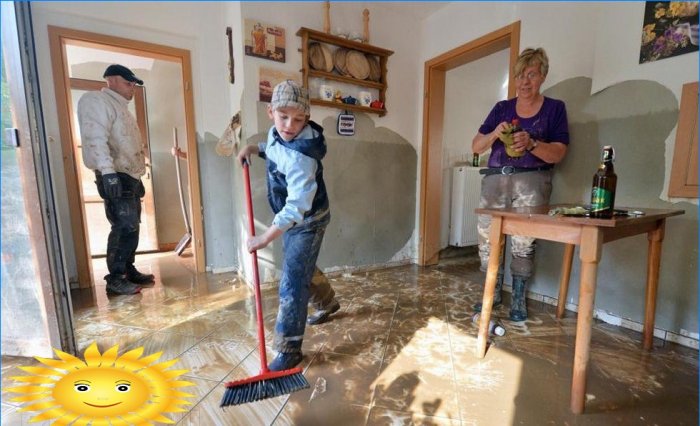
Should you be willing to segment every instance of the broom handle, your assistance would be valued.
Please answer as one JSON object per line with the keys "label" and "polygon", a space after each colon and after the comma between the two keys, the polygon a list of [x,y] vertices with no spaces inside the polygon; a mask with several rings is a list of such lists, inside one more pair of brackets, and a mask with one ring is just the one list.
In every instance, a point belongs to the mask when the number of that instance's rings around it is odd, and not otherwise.
{"label": "broom handle", "polygon": [[[261,373],[267,373],[268,371],[265,344],[265,336],[262,311],[260,284],[259,276],[257,251],[253,251],[252,254],[255,299],[258,331],[259,349],[261,364]],[[249,223],[249,231],[251,236],[255,236],[255,228],[252,201],[250,179],[248,162],[243,162],[243,170],[245,185],[246,206]]]}

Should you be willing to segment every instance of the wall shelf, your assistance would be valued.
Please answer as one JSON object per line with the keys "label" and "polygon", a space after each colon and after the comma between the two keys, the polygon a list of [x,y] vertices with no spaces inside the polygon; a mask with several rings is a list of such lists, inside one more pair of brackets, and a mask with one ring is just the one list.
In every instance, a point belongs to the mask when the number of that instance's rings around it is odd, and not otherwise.
{"label": "wall shelf", "polygon": [[[309,79],[314,79],[335,81],[360,88],[376,89],[378,93],[378,99],[384,104],[384,108],[379,109],[370,107],[323,100],[319,98],[314,98],[312,92],[311,104],[344,110],[349,110],[377,114],[382,117],[387,113],[386,106],[387,72],[387,58],[395,52],[368,44],[354,41],[302,27],[296,34],[302,38],[301,46],[303,86],[310,89]],[[331,72],[314,69],[309,64],[309,44],[315,42],[328,44],[337,48],[341,47],[361,52],[367,55],[373,55],[378,59],[381,73],[379,81],[364,80],[338,74],[335,69]],[[357,94],[351,94],[354,98]]]}
{"label": "wall shelf", "polygon": [[332,108],[336,108],[344,110],[349,110],[361,112],[372,113],[378,114],[381,116],[385,115],[387,111],[384,109],[380,109],[368,107],[360,105],[347,104],[338,102],[334,102],[311,98],[309,102],[313,105],[323,106]]}

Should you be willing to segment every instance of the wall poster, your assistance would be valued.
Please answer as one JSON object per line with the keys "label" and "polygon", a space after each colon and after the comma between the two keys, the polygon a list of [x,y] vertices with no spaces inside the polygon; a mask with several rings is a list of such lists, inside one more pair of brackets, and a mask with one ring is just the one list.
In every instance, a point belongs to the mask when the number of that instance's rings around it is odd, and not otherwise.
{"label": "wall poster", "polygon": [[244,35],[245,53],[247,55],[266,59],[284,63],[286,59],[285,40],[285,32],[284,28],[260,22],[255,20],[245,19]]}
{"label": "wall poster", "polygon": [[639,61],[640,64],[698,51],[698,2],[672,1],[664,1],[658,2],[646,1]]}

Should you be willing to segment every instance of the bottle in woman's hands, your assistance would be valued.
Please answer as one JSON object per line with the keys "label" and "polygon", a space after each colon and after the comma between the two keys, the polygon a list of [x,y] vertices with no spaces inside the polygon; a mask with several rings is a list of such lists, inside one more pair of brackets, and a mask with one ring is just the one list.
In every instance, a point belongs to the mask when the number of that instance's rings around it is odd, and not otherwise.
{"label": "bottle in woman's hands", "polygon": [[502,140],[505,146],[507,155],[511,157],[521,157],[526,153],[523,151],[515,151],[512,147],[514,141],[513,137],[515,133],[522,131],[522,129],[519,124],[519,120],[517,118],[513,118],[506,131],[502,134],[500,139]]}

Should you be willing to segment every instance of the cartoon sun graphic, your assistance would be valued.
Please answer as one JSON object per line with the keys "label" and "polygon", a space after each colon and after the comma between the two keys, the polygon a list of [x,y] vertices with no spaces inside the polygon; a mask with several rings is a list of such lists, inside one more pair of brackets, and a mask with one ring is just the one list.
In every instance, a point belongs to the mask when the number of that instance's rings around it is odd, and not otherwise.
{"label": "cartoon sun graphic", "polygon": [[38,361],[51,368],[40,366],[24,366],[19,368],[34,375],[10,377],[23,385],[6,389],[5,391],[24,395],[10,399],[16,402],[27,402],[19,411],[41,411],[30,422],[54,420],[53,425],[88,425],[95,426],[110,425],[149,424],[153,421],[164,423],[175,423],[163,414],[187,411],[179,406],[192,404],[182,398],[194,396],[175,389],[195,384],[175,379],[189,370],[166,370],[178,361],[177,359],[155,364],[163,352],[159,352],[142,358],[144,348],[140,347],[118,356],[118,346],[113,347],[101,354],[94,341],[84,352],[85,362],[65,352],[53,349],[59,360],[36,357]]}

